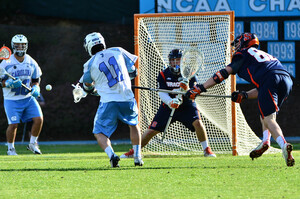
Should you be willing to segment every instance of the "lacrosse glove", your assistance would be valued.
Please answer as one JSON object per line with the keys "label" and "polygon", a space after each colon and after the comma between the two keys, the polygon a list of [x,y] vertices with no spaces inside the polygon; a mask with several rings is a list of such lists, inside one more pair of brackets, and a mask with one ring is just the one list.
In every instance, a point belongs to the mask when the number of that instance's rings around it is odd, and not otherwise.
{"label": "lacrosse glove", "polygon": [[185,97],[189,98],[190,99],[195,99],[195,98],[198,94],[199,96],[201,92],[205,92],[208,91],[204,88],[203,84],[197,84],[195,85],[194,86],[194,87],[190,89],[186,92]]}
{"label": "lacrosse glove", "polygon": [[21,87],[22,83],[22,81],[18,78],[14,79],[16,80],[10,79],[6,80],[5,82],[5,86],[8,88],[17,88]]}
{"label": "lacrosse glove", "polygon": [[40,87],[38,85],[34,85],[31,89],[31,94],[33,97],[37,97],[40,96]]}
{"label": "lacrosse glove", "polygon": [[237,103],[241,103],[243,99],[247,99],[248,98],[248,94],[244,91],[234,91],[231,95],[231,99],[232,101]]}
{"label": "lacrosse glove", "polygon": [[168,106],[172,109],[173,108],[177,109],[182,103],[182,100],[177,98],[174,98],[170,100],[168,104]]}
{"label": "lacrosse glove", "polygon": [[182,79],[184,80],[180,81],[180,88],[185,91],[187,91],[189,87],[188,84],[189,83],[187,79]]}

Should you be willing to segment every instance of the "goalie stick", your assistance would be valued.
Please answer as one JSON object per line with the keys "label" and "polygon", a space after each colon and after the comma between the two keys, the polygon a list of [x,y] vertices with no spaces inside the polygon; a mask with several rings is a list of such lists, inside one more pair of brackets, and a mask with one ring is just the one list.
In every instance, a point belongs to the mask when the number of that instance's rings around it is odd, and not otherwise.
{"label": "goalie stick", "polygon": [[[173,94],[181,94],[183,95],[187,92],[181,91],[177,91],[162,89],[151,88],[138,86],[132,86],[133,89],[139,89],[152,91],[159,92],[163,92]],[[208,97],[223,98],[231,98],[231,95],[221,95],[205,94],[201,94],[196,96],[204,97]]]}

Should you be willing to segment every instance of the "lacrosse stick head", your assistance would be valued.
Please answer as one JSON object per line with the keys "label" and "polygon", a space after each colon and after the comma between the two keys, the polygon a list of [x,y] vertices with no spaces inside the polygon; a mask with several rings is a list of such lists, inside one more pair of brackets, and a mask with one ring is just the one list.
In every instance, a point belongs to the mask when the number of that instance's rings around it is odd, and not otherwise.
{"label": "lacrosse stick head", "polygon": [[9,59],[11,55],[11,51],[8,47],[4,46],[1,48],[0,49],[0,60],[8,60]]}
{"label": "lacrosse stick head", "polygon": [[197,48],[190,48],[186,50],[184,50],[181,60],[180,66],[180,70],[181,74],[184,79],[190,79],[196,75],[200,70],[204,70],[204,58],[203,54],[201,50]]}
{"label": "lacrosse stick head", "polygon": [[76,85],[72,84],[72,85],[74,88],[72,92],[73,94],[75,104],[76,103],[78,103],[81,99],[86,97],[87,95],[87,94],[79,84],[78,82]]}

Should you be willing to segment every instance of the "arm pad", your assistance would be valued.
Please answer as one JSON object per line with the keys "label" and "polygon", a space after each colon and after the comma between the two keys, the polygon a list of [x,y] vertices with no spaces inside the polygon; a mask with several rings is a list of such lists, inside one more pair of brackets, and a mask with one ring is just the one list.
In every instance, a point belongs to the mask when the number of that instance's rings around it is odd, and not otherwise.
{"label": "arm pad", "polygon": [[229,74],[226,69],[221,69],[220,71],[216,72],[213,76],[213,80],[218,84],[222,82],[223,80],[228,78]]}

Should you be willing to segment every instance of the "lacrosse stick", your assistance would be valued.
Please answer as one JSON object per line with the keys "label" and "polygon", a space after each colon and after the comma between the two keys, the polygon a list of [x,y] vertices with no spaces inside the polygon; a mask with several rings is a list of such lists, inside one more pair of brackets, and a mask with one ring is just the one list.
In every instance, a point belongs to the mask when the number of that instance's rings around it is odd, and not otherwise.
{"label": "lacrosse stick", "polygon": [[[179,94],[183,95],[187,92],[181,91],[176,91],[172,90],[160,89],[152,88],[144,87],[136,86],[132,86],[133,89],[139,89],[152,91],[161,92],[173,94]],[[231,98],[231,95],[220,95],[206,94],[202,94],[201,92],[201,95],[196,95],[198,96],[203,97],[207,97],[224,98]]]}
{"label": "lacrosse stick", "polygon": [[[198,73],[200,69],[204,70],[204,59],[203,54],[199,49],[195,48],[190,48],[186,50],[185,50],[181,58],[180,65],[180,72],[183,79],[187,80],[188,83],[191,78],[192,78]],[[163,133],[161,140],[162,143],[164,139],[168,129],[173,117],[175,110],[173,107]],[[182,94],[180,94],[176,97],[178,98],[182,98]]]}
{"label": "lacrosse stick", "polygon": [[[0,68],[0,76],[2,76],[6,75],[12,79],[15,80],[17,79],[10,74],[3,68]],[[22,83],[21,86],[28,90],[30,92],[33,90],[27,86],[26,85]]]}
{"label": "lacrosse stick", "polygon": [[8,60],[9,59],[11,55],[11,51],[8,47],[4,46],[0,48],[0,60]]}
{"label": "lacrosse stick", "polygon": [[72,84],[72,85],[74,88],[72,92],[73,94],[75,104],[76,103],[78,103],[81,99],[86,97],[87,95],[87,94],[81,87],[79,83],[75,84],[77,85]]}

